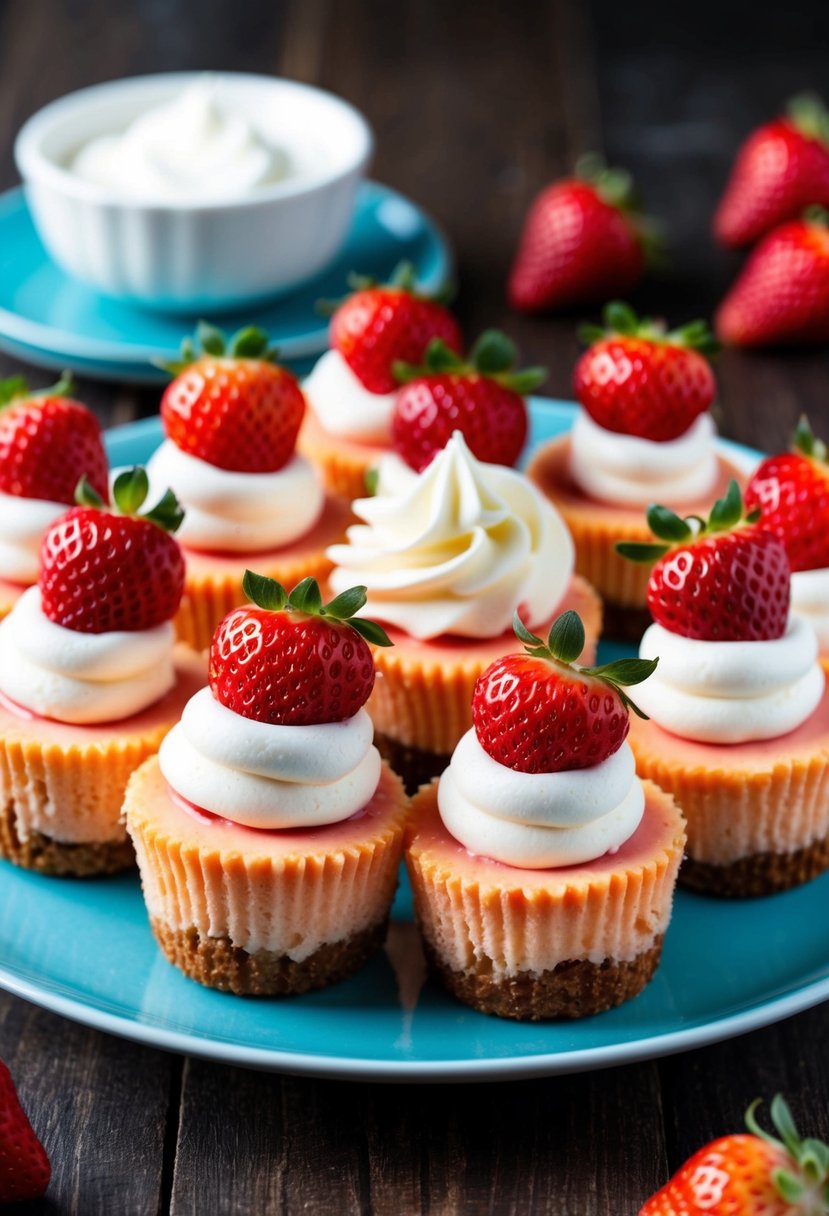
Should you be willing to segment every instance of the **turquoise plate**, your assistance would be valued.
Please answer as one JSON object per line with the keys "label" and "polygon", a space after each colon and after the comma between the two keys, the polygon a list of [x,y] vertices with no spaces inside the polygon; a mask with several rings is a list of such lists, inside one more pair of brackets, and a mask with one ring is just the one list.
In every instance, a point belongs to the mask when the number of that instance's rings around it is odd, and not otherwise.
{"label": "turquoise plate", "polygon": [[[652,983],[638,998],[610,1012],[574,1023],[524,1025],[480,1015],[451,999],[421,968],[407,885],[400,884],[387,947],[354,980],[298,998],[252,1000],[210,991],[185,978],[162,957],[150,935],[136,874],[88,882],[45,879],[0,862],[0,986],[87,1025],[159,1047],[264,1069],[366,1079],[423,1081],[443,1079],[500,1079],[578,1071],[658,1056],[732,1036],[792,1014],[829,997],[829,939],[826,932],[829,874],[799,889],[764,899],[727,902],[679,891],[661,965]],[[107,439],[114,463],[144,460],[160,438],[157,418],[113,431]],[[560,433],[572,421],[572,407],[539,399],[532,406],[534,441]]]}
{"label": "turquoise plate", "polygon": [[[183,335],[193,330],[198,318],[153,313],[102,296],[65,274],[50,260],[34,228],[22,189],[14,189],[0,196],[0,347],[22,360],[58,370],[68,368],[81,374],[125,381],[155,382],[165,377],[150,361],[175,357]],[[315,310],[318,300],[336,298],[346,293],[348,272],[355,271],[383,280],[402,259],[414,262],[425,291],[438,291],[452,275],[452,261],[446,240],[433,221],[411,201],[378,183],[365,182],[359,192],[352,227],[341,254],[327,271],[284,298],[232,315],[213,315],[209,319],[231,331],[248,322],[263,327],[278,345],[282,359],[304,372],[303,362],[322,351],[327,343],[328,320]]]}

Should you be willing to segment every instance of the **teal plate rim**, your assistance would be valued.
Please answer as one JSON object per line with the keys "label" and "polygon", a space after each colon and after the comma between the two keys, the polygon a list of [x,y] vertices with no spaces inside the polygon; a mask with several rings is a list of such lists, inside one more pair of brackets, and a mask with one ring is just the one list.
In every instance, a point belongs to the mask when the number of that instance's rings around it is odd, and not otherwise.
{"label": "teal plate rim", "polygon": [[[151,936],[135,875],[86,882],[46,879],[0,862],[0,988],[85,1025],[151,1046],[251,1068],[343,1079],[398,1082],[502,1080],[585,1071],[644,1060],[698,1047],[756,1029],[829,999],[829,954],[821,912],[829,895],[829,874],[793,891],[757,900],[721,901],[679,891],[661,965],[652,983],[638,998],[610,1012],[572,1023],[523,1024],[487,1017],[456,1003],[430,977],[415,1000],[402,1003],[398,995],[413,978],[396,973],[390,952],[382,952],[351,980],[307,996],[268,1000],[239,998],[206,990],[181,975],[163,959]],[[159,420],[152,418],[112,430],[106,438],[115,463],[145,460],[160,439]],[[536,398],[531,404],[532,444],[568,429],[574,415],[571,404]],[[412,942],[410,896],[404,880],[392,911],[398,945]],[[758,452],[722,441],[726,451],[746,466],[756,463]],[[711,958],[710,942],[731,940],[731,954]]]}

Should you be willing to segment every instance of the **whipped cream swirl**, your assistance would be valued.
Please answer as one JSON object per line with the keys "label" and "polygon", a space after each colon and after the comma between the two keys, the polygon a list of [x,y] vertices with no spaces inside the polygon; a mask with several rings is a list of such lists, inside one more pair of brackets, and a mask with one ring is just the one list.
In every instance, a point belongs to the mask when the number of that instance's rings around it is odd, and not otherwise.
{"label": "whipped cream swirl", "polygon": [[818,568],[810,570],[796,571],[791,574],[791,606],[793,612],[807,620],[812,626],[817,636],[821,652],[825,653],[829,652],[829,568]]}
{"label": "whipped cream swirl", "polygon": [[378,394],[370,392],[353,372],[339,351],[331,349],[322,355],[302,385],[305,396],[321,425],[331,434],[369,443],[388,443],[390,439],[391,420],[398,393]]}
{"label": "whipped cream swirl", "polygon": [[70,509],[68,505],[44,500],[20,497],[0,492],[0,578],[24,585],[35,583],[38,577],[40,544],[43,534],[53,521]]}
{"label": "whipped cream swirl", "polygon": [[515,609],[520,608],[529,625],[539,625],[551,618],[571,579],[574,565],[573,542],[559,514],[523,475],[509,468],[477,461],[458,431],[421,474],[417,474],[392,455],[381,460],[376,497],[356,500],[352,510],[365,522],[347,529],[348,543],[330,547],[327,554],[336,565],[329,582],[336,594],[355,584],[367,585],[371,615],[400,628],[416,639],[427,639],[449,634],[480,638],[497,636],[509,629]]}
{"label": "whipped cream swirl", "polygon": [[792,731],[808,719],[820,703],[824,689],[824,675],[817,660],[818,646],[814,631],[805,619],[792,615],[782,638],[765,641],[712,641],[684,638],[655,623],[645,632],[640,645],[640,657],[648,659],[659,657],[659,663],[652,675],[635,690],[638,707],[663,728],[678,736],[702,742],[734,744],[778,737]]}
{"label": "whipped cream swirl", "polygon": [[661,442],[609,431],[600,427],[583,408],[578,413],[571,432],[570,462],[571,474],[582,490],[595,499],[617,505],[644,506],[654,501],[667,504],[689,502],[706,496],[713,488],[717,479],[718,463],[714,446],[715,428],[710,413],[701,414],[684,434],[673,440]]}
{"label": "whipped cream swirl", "polygon": [[380,782],[381,758],[372,743],[374,726],[364,708],[347,721],[305,726],[272,724],[245,718],[219,703],[206,687],[189,700],[180,721],[166,737],[158,754],[161,770],[170,787],[193,805],[239,825],[262,829],[303,829],[340,822],[366,807]]}
{"label": "whipped cream swirl", "polygon": [[70,630],[48,619],[42,611],[39,587],[33,585],[20,598],[9,615],[0,624],[0,691],[24,708],[40,716],[79,725],[118,721],[136,714],[164,696],[176,682],[173,659],[174,633],[171,622],[145,631],[113,631],[96,634]]}
{"label": "whipped cream swirl", "polygon": [[438,807],[445,827],[468,851],[518,868],[545,869],[585,863],[616,850],[635,833],[644,813],[645,798],[641,783],[636,779],[634,757],[627,742],[596,767],[561,772],[530,774],[510,769],[498,763],[482,748],[473,728],[462,737],[439,784]]}
{"label": "whipped cream swirl", "polygon": [[296,455],[282,468],[272,473],[248,473],[222,469],[182,451],[171,440],[165,440],[150,459],[147,468],[154,496],[171,487],[185,510],[185,518],[175,537],[185,548],[217,552],[255,552],[288,545],[311,530],[321,515],[325,502],[324,490],[312,466],[305,458]]}

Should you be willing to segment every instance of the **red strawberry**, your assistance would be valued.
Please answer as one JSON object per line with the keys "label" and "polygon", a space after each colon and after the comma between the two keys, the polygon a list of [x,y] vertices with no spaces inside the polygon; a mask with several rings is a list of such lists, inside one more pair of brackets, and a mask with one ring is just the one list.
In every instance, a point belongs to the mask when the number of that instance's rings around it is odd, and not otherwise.
{"label": "red strawberry", "polygon": [[67,375],[57,385],[38,393],[29,393],[24,379],[20,376],[0,383],[0,492],[21,497],[71,504],[78,481],[84,475],[99,495],[106,495],[108,466],[99,422],[87,407],[67,396],[73,386]]}
{"label": "red strawberry", "polygon": [[793,572],[829,567],[829,462],[826,444],[814,437],[805,417],[800,420],[793,441],[793,451],[766,459],[757,469],[746,487],[745,500],[747,508],[761,510],[760,522],[763,528],[776,534],[784,542]]}
{"label": "red strawberry", "polygon": [[494,662],[476,681],[471,712],[477,737],[484,750],[501,765],[521,772],[534,773],[579,769],[596,766],[619,749],[629,730],[628,708],[638,711],[621,687],[642,682],[655,669],[657,660],[623,660],[595,668],[573,666],[584,647],[584,628],[576,612],[567,611],[550,628],[547,644],[527,630],[516,613],[514,620],[515,633],[525,646],[525,653],[512,653]]}
{"label": "red strawberry", "polygon": [[757,1124],[754,1113],[760,1101],[752,1103],[745,1117],[751,1134],[728,1135],[710,1143],[691,1157],[665,1186],[644,1204],[638,1216],[733,1216],[825,1216],[829,1209],[829,1147],[814,1139],[801,1140],[785,1100],[778,1094],[771,1104],[771,1116],[780,1140],[767,1133]]}
{"label": "red strawberry", "polygon": [[46,1193],[51,1177],[51,1167],[47,1156],[20,1104],[12,1078],[6,1065],[0,1061],[0,1205],[37,1199]]}
{"label": "red strawberry", "polygon": [[693,639],[716,641],[746,641],[779,639],[786,631],[790,600],[790,566],[782,540],[756,525],[759,512],[744,516],[741,494],[736,481],[731,481],[726,496],[714,504],[708,521],[702,524],[696,516],[683,520],[663,506],[651,506],[647,513],[648,524],[661,543],[652,544],[618,543],[616,551],[634,561],[655,562],[649,578],[647,594],[648,607],[655,621],[671,632]]}
{"label": "red strawberry", "polygon": [[575,396],[596,423],[605,429],[659,442],[673,440],[686,432],[699,415],[711,407],[717,387],[711,367],[703,353],[717,348],[703,320],[666,333],[665,324],[650,319],[641,321],[628,305],[614,301],[604,311],[605,330],[591,325],[582,328],[582,336],[591,344],[575,366],[574,379]]}
{"label": "red strawberry", "polygon": [[274,362],[276,354],[263,331],[251,328],[242,329],[228,343],[221,331],[200,322],[194,344],[189,338],[182,345],[182,360],[164,366],[176,375],[163,394],[160,413],[166,435],[182,451],[219,468],[252,473],[267,473],[279,470],[292,458],[306,402],[294,375]]}
{"label": "red strawberry", "polygon": [[351,717],[366,703],[374,684],[375,672],[373,658],[367,640],[376,645],[391,645],[383,629],[367,619],[351,619],[366,603],[365,587],[354,587],[323,606],[318,582],[311,578],[304,579],[289,595],[279,582],[246,571],[243,583],[245,593],[254,603],[230,612],[216,629],[210,652],[209,681],[215,700],[242,716],[271,724],[306,725],[341,721]]}
{"label": "red strawberry", "polygon": [[40,591],[43,611],[51,621],[78,632],[138,631],[153,628],[173,618],[178,608],[184,587],[185,565],[180,548],[171,534],[180,524],[184,514],[170,490],[148,514],[137,515],[148,494],[147,474],[141,467],[120,474],[113,486],[114,510],[108,509],[84,481],[78,486],[78,499],[82,504],[58,519],[45,533],[41,545]]}
{"label": "red strawberry", "polygon": [[449,310],[436,300],[416,293],[413,267],[404,263],[398,269],[390,284],[382,285],[354,276],[351,281],[357,288],[335,311],[331,324],[331,346],[338,350],[361,383],[372,393],[383,394],[392,392],[398,386],[392,369],[395,360],[414,364],[423,359],[427,347],[433,339],[439,338],[453,351],[460,353],[463,348],[462,335],[457,321]]}
{"label": "red strawberry", "polygon": [[736,248],[752,244],[779,224],[796,217],[808,206],[814,204],[829,207],[829,115],[818,98],[806,95],[794,99],[789,105],[787,115],[760,127],[750,135],[739,151],[727,186],[714,218],[714,233],[723,244]]}
{"label": "red strawberry", "polygon": [[399,455],[416,471],[421,471],[446,444],[455,430],[461,431],[471,451],[479,460],[506,465],[515,464],[525,444],[528,426],[527,410],[523,397],[543,381],[547,371],[537,368],[515,372],[516,350],[512,342],[496,330],[485,331],[475,345],[466,363],[439,340],[433,340],[428,347],[424,366],[416,367],[398,362],[395,367],[399,379],[408,381],[400,393],[391,420],[392,443]]}
{"label": "red strawberry", "polygon": [[641,278],[646,262],[646,224],[632,206],[632,182],[627,172],[601,168],[593,157],[582,162],[585,180],[581,176],[552,183],[537,196],[528,212],[507,286],[508,303],[520,311],[564,309],[601,301],[630,291]]}
{"label": "red strawberry", "polygon": [[715,318],[716,333],[723,342],[741,346],[820,343],[829,341],[829,234],[824,217],[812,212],[808,218],[785,224],[769,233],[752,252],[736,281],[721,304]]}

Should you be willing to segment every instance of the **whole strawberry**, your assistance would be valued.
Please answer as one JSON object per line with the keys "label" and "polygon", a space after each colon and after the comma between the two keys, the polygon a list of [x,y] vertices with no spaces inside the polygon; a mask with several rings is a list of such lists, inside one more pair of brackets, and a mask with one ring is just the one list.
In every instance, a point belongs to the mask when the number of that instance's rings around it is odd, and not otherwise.
{"label": "whole strawberry", "polygon": [[45,1194],[51,1178],[51,1167],[47,1156],[20,1104],[12,1078],[6,1064],[0,1061],[0,1205],[33,1200]]}
{"label": "whole strawberry", "polygon": [[718,1213],[730,1216],[825,1216],[829,1211],[829,1146],[813,1139],[801,1140],[785,1100],[778,1094],[771,1103],[771,1119],[781,1139],[769,1134],[757,1124],[755,1113],[759,1100],[752,1104],[745,1117],[750,1133],[725,1136],[708,1144],[691,1157],[665,1186],[644,1204],[638,1216],[713,1216]]}
{"label": "whole strawberry", "polygon": [[800,420],[793,439],[792,451],[763,460],[746,487],[745,500],[748,510],[759,509],[761,526],[778,536],[784,543],[793,572],[829,567],[829,455],[826,444],[814,437],[806,417]]}
{"label": "whole strawberry", "polygon": [[201,322],[194,340],[184,340],[181,360],[164,366],[175,375],[163,394],[160,413],[166,436],[183,452],[224,470],[268,474],[282,468],[292,458],[305,407],[305,399],[293,374],[275,363],[276,353],[263,330],[243,328],[228,341],[220,330]]}
{"label": "whole strawberry", "polygon": [[758,346],[821,343],[829,341],[829,232],[826,213],[810,211],[808,217],[782,225],[768,234],[752,252],[736,281],[721,304],[715,318],[715,332],[723,342],[739,346]]}
{"label": "whole strawberry", "polygon": [[434,339],[440,339],[452,352],[461,353],[463,345],[460,327],[451,312],[437,300],[417,293],[413,267],[405,262],[397,270],[390,283],[383,285],[355,276],[349,281],[357,289],[339,305],[332,318],[330,336],[331,346],[340,353],[353,372],[369,392],[379,394],[392,393],[398,385],[392,367],[396,361],[415,364],[423,359],[428,345]]}
{"label": "whole strawberry", "polygon": [[350,588],[325,605],[315,579],[305,578],[290,594],[277,581],[246,571],[243,582],[244,591],[253,604],[229,612],[217,629],[210,649],[209,684],[216,700],[241,716],[272,724],[305,725],[336,722],[350,718],[366,703],[374,685],[375,669],[369,642],[375,645],[391,645],[382,627],[369,620],[353,617],[366,603],[365,587]]}
{"label": "whole strawberry", "polygon": [[154,508],[142,516],[138,513],[148,494],[148,477],[141,467],[120,473],[113,486],[114,508],[107,507],[87,483],[82,480],[76,493],[81,504],[56,520],[45,533],[41,545],[40,593],[43,612],[51,621],[80,633],[149,630],[173,618],[179,606],[184,586],[185,567],[181,549],[171,534],[179,527],[184,514],[169,490]]}
{"label": "whole strawberry", "polygon": [[667,333],[664,323],[650,319],[640,320],[628,305],[614,301],[604,310],[605,329],[586,325],[580,333],[590,344],[574,369],[574,394],[592,419],[603,429],[660,442],[673,440],[686,432],[700,414],[712,405],[717,385],[706,355],[717,348],[704,321],[697,321]]}
{"label": "whole strawberry", "polygon": [[646,247],[651,241],[647,223],[634,207],[632,182],[626,171],[606,169],[591,157],[580,162],[574,178],[557,181],[545,188],[532,203],[525,222],[507,285],[508,302],[513,308],[528,312],[571,308],[605,300],[629,292],[641,278],[646,264]]}
{"label": "whole strawberry", "polygon": [[75,488],[81,476],[85,476],[98,494],[106,495],[108,466],[99,422],[86,406],[68,396],[73,390],[71,379],[65,375],[55,386],[36,393],[30,393],[22,376],[0,382],[0,493],[60,503],[73,504]]}
{"label": "whole strawberry", "polygon": [[726,496],[715,503],[706,522],[694,516],[684,520],[663,506],[651,506],[647,513],[648,524],[660,543],[644,544],[621,542],[616,547],[619,554],[634,561],[654,563],[648,582],[647,605],[654,620],[669,631],[688,638],[712,641],[747,641],[770,640],[782,637],[787,627],[790,598],[790,565],[782,540],[758,526],[759,511],[744,516],[742,498],[736,481],[731,481]]}
{"label": "whole strawberry", "polygon": [[807,207],[813,204],[829,207],[829,115],[819,99],[810,95],[803,95],[790,101],[786,114],[754,131],[739,150],[726,190],[714,216],[714,233],[723,244],[735,248],[752,244],[778,225],[796,217]]}
{"label": "whole strawberry", "polygon": [[423,366],[414,366],[400,362],[395,363],[396,376],[404,385],[397,399],[391,421],[391,442],[403,460],[416,471],[421,471],[446,444],[455,430],[461,431],[471,451],[481,461],[514,466],[525,445],[528,427],[528,418],[524,395],[533,391],[547,377],[544,369],[515,370],[517,353],[514,344],[498,331],[490,330],[483,334],[473,348],[467,362],[460,358],[438,338],[430,342]]}
{"label": "whole strawberry", "polygon": [[526,652],[510,654],[494,662],[476,681],[471,712],[477,737],[484,750],[501,765],[528,774],[595,767],[619,749],[629,730],[629,708],[639,713],[622,688],[644,681],[656,667],[657,660],[628,659],[593,668],[574,666],[584,647],[585,633],[577,613],[568,610],[553,623],[546,644],[525,627],[516,612],[513,627]]}

